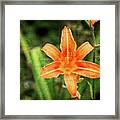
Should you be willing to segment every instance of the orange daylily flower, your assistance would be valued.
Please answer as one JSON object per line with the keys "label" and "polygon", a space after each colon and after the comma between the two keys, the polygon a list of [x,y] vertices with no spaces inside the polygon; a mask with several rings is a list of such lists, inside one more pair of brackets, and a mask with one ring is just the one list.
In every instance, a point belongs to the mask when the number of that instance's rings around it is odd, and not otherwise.
{"label": "orange daylily flower", "polygon": [[89,26],[89,28],[91,23],[93,27],[94,25],[98,20],[89,20],[87,21]]}
{"label": "orange daylily flower", "polygon": [[77,48],[77,46],[72,34],[71,30],[67,27],[65,26],[63,30],[62,31],[61,38],[61,42],[60,47],[61,51],[58,50],[54,45],[47,43],[42,49],[49,57],[53,59],[54,62],[51,63],[46,65],[47,66],[42,67],[40,72],[40,76],[44,78],[50,78],[57,77],[61,74],[64,74],[64,81],[68,90],[72,97],[76,97],[78,95],[77,86],[77,82],[79,78],[81,75],[86,77],[93,78],[99,78],[100,76],[100,67],[99,65],[88,61],[84,61],[83,58],[94,49],[89,42],[87,42],[83,43],[80,47]]}

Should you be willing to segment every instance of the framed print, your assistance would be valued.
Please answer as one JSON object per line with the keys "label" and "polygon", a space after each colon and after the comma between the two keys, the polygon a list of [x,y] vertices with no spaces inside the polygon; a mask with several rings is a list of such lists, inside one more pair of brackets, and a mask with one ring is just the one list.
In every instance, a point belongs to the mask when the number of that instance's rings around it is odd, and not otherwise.
{"label": "framed print", "polygon": [[54,119],[62,118],[75,119],[119,119],[119,75],[118,71],[119,63],[118,59],[119,47],[119,8],[120,6],[118,1],[52,1],[14,1],[4,2],[1,3],[2,7],[1,18],[2,22],[1,27],[1,65],[1,118],[6,119]]}

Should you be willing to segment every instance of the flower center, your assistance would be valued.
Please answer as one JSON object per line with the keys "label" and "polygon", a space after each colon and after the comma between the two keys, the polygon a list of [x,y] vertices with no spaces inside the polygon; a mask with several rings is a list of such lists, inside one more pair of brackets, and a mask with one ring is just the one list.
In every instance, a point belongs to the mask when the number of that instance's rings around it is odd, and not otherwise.
{"label": "flower center", "polygon": [[64,74],[71,74],[73,70],[75,70],[76,67],[74,59],[73,61],[69,61],[69,63],[65,58],[63,62],[62,60],[61,63],[60,67],[61,71],[63,71]]}

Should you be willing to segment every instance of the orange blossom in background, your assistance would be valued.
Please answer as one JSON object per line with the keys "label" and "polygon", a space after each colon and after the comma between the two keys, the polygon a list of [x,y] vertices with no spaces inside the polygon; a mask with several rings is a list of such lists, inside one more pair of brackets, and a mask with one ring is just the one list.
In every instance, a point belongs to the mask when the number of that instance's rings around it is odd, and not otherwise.
{"label": "orange blossom in background", "polygon": [[90,27],[92,23],[92,28],[94,25],[98,20],[87,20],[88,26]]}

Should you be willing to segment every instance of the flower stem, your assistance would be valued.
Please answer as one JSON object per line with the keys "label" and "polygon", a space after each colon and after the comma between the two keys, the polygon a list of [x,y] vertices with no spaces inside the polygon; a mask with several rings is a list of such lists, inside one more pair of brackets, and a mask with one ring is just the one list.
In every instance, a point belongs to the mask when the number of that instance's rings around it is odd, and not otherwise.
{"label": "flower stem", "polygon": [[[93,45],[94,46],[96,45],[95,40],[94,27],[91,28],[92,30],[91,29],[92,33]],[[92,81],[92,88],[91,88],[93,92],[93,97],[91,98],[95,99],[94,86],[94,78]],[[96,56],[95,52],[95,48],[94,47],[93,53],[93,63],[95,63],[95,54]]]}

